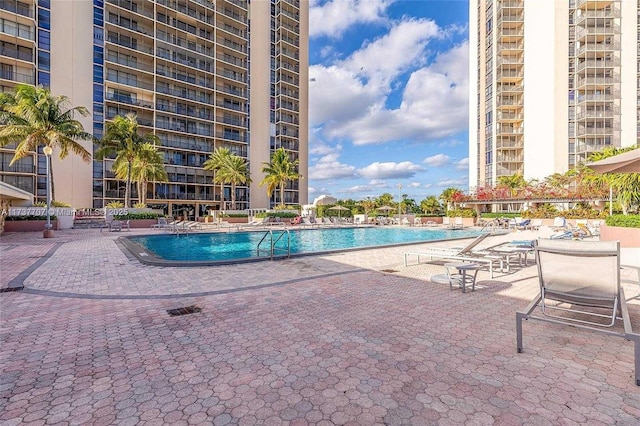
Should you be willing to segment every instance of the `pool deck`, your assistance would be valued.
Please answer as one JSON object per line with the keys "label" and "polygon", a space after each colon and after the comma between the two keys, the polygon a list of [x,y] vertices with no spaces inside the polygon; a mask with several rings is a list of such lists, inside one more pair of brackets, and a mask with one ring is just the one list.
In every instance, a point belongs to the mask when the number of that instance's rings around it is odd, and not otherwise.
{"label": "pool deck", "polygon": [[[633,344],[616,337],[538,322],[524,323],[524,354],[515,353],[515,310],[524,308],[538,292],[537,271],[532,265],[490,278],[487,271],[480,271],[476,291],[464,293],[428,281],[430,276],[444,272],[441,264],[403,266],[403,252],[419,250],[420,246],[383,248],[265,262],[209,267],[157,267],[143,265],[121,249],[118,237],[149,231],[101,233],[97,230],[57,230],[53,239],[42,239],[42,233],[11,233],[0,236],[0,289],[23,288],[0,293],[0,424],[161,424],[368,425],[433,424],[452,425],[637,424],[640,420],[640,389],[633,382]],[[640,331],[640,286],[624,283],[633,325]],[[202,312],[173,317],[166,310],[194,305]],[[506,240],[525,240],[533,234],[515,233],[502,237]],[[458,245],[442,242],[423,245]]]}

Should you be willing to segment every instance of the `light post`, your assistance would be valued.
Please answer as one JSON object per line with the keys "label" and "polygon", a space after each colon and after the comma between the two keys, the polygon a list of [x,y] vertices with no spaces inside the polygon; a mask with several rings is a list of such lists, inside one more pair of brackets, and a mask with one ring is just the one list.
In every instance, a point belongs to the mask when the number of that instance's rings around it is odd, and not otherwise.
{"label": "light post", "polygon": [[52,227],[50,219],[51,197],[50,184],[51,186],[50,177],[50,158],[52,154],[53,150],[50,146],[46,146],[42,149],[46,159],[46,223],[43,235],[44,238],[50,238],[53,236]]}
{"label": "light post", "polygon": [[399,195],[399,200],[398,209],[399,219],[401,215],[401,206],[402,198],[401,194],[402,184],[399,183],[398,185]]}

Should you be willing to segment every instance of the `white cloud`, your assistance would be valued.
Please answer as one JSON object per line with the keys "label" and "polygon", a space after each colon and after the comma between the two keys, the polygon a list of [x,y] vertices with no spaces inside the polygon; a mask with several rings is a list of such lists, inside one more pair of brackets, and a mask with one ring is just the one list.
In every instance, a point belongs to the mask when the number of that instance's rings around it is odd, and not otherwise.
{"label": "white cloud", "polygon": [[310,122],[312,126],[328,124],[326,129],[331,137],[339,137],[341,132],[350,122],[367,117],[367,112],[376,108],[382,108],[386,97],[389,93],[394,79],[411,68],[415,68],[424,62],[426,56],[424,51],[429,40],[438,37],[438,27],[433,21],[424,19],[411,19],[396,24],[389,33],[367,44],[343,61],[337,61],[331,65],[311,65],[309,71],[310,81],[309,90],[309,100]]}
{"label": "white cloud", "polygon": [[357,119],[341,123],[332,128],[328,135],[345,135],[352,138],[356,145],[379,143],[393,140],[410,139],[421,141],[447,137],[468,128],[468,77],[467,73],[468,47],[467,42],[439,55],[433,64],[412,73],[406,85],[400,107],[393,110],[386,109],[383,103],[375,104],[363,115]]}
{"label": "white cloud", "polygon": [[313,146],[310,146],[309,150],[309,154],[316,155],[326,155],[334,153],[337,150],[341,150],[341,146],[339,145],[335,148],[328,145],[322,142],[318,142],[313,144]]}
{"label": "white cloud", "polygon": [[[330,64],[318,64],[310,66],[310,122],[312,126],[320,126],[327,137],[332,138],[351,139],[357,146],[406,139],[422,142],[452,136],[468,127],[468,43],[466,42],[439,53],[428,66],[423,66],[429,58],[427,47],[431,40],[450,37],[454,33],[459,33],[463,28],[453,26],[441,28],[431,19],[405,19],[393,25],[387,34],[370,42],[365,42],[361,48],[342,61],[337,60]],[[391,110],[386,106],[390,94],[403,89],[400,106]],[[401,77],[412,71],[405,85]],[[446,144],[450,146],[460,144],[454,140]]]}
{"label": "white cloud", "polygon": [[394,0],[331,0],[321,4],[313,1],[310,5],[309,18],[310,22],[309,27],[309,36],[313,37],[326,36],[334,38],[340,37],[344,31],[354,24],[363,23],[386,22],[385,11]]}
{"label": "white cloud", "polygon": [[323,180],[356,177],[356,171],[355,167],[338,162],[342,146],[340,145],[332,147],[323,143],[319,143],[310,150],[310,153],[323,155],[315,161],[315,164],[309,166],[309,179]]}
{"label": "white cloud", "polygon": [[469,164],[469,158],[467,157],[455,163],[456,169],[461,170],[468,170]]}
{"label": "white cloud", "polygon": [[450,161],[450,157],[444,154],[436,154],[436,155],[428,157],[423,160],[423,162],[433,167],[438,167],[442,166],[446,164]]}
{"label": "white cloud", "polygon": [[361,194],[363,199],[367,196],[376,197],[380,195],[380,191],[390,187],[386,182],[386,181],[378,179],[373,179],[367,184],[361,185],[357,185],[338,191],[339,193],[354,194]]}
{"label": "white cloud", "polygon": [[422,167],[408,161],[398,163],[392,162],[375,162],[364,168],[358,170],[358,174],[364,178],[377,179],[402,178],[412,178],[417,172],[425,170]]}

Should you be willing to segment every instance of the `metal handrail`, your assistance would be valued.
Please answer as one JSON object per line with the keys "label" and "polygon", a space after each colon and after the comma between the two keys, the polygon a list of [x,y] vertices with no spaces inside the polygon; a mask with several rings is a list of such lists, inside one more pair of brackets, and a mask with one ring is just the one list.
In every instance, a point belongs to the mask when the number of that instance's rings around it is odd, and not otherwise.
{"label": "metal handrail", "polygon": [[[284,229],[276,239],[274,240],[273,230],[268,230],[265,234],[261,239],[257,246],[257,254],[259,258],[261,250],[266,250],[260,248],[263,242],[265,242],[269,235],[269,244],[270,246],[268,250],[271,261],[274,257],[274,253],[278,250],[286,251],[287,255],[286,257],[289,258],[290,256],[290,232],[288,229]],[[287,244],[286,248],[279,248],[275,246],[285,234],[287,237]]]}

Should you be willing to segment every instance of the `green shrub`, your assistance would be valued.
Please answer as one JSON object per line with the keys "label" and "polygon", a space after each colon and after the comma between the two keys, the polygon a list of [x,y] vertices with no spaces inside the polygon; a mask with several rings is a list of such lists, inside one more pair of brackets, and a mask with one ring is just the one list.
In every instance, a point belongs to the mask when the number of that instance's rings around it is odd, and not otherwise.
{"label": "green shrub", "polygon": [[606,225],[610,226],[623,227],[636,228],[640,228],[640,215],[613,215],[606,218]]}
{"label": "green shrub", "polygon": [[[24,215],[17,215],[15,216],[7,216],[5,217],[5,221],[20,221],[39,220],[46,220],[46,216]],[[54,215],[50,215],[50,220],[55,220],[58,218]]]}
{"label": "green shrub", "polygon": [[290,218],[294,218],[298,216],[298,214],[297,213],[289,212],[267,212],[267,216],[270,217]]}
{"label": "green shrub", "polygon": [[296,214],[298,213],[286,212],[260,212],[255,215],[256,218],[276,217],[285,218],[294,218],[300,215]]}
{"label": "green shrub", "polygon": [[247,214],[241,213],[223,213],[218,217],[225,218],[247,218],[248,216]]}
{"label": "green shrub", "polygon": [[488,212],[486,213],[481,213],[481,218],[510,218],[521,217],[523,213],[492,213]]}
{"label": "green shrub", "polygon": [[475,210],[471,209],[451,209],[453,210],[448,210],[446,215],[449,217],[460,217],[467,218],[476,217],[477,213]]}
{"label": "green shrub", "polygon": [[164,214],[160,213],[144,212],[142,213],[131,213],[124,215],[114,215],[114,219],[119,220],[125,220],[146,219],[156,219],[160,217],[164,217]]}
{"label": "green shrub", "polygon": [[33,207],[46,207],[46,202],[39,201],[41,202],[37,202],[33,203]]}
{"label": "green shrub", "polygon": [[71,206],[71,204],[61,201],[52,200],[51,205],[52,207],[65,208],[70,208]]}
{"label": "green shrub", "polygon": [[140,209],[145,208],[147,208],[147,205],[144,203],[137,202],[134,204],[134,208]]}
{"label": "green shrub", "polygon": [[118,201],[112,201],[108,203],[107,203],[105,207],[110,208],[124,208],[124,204],[122,202]]}

